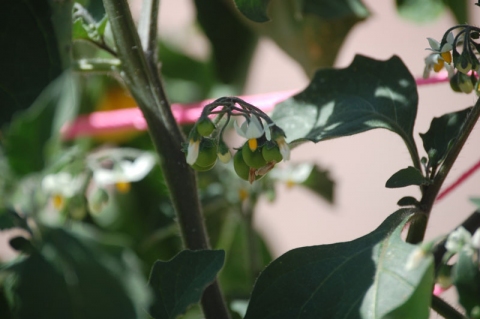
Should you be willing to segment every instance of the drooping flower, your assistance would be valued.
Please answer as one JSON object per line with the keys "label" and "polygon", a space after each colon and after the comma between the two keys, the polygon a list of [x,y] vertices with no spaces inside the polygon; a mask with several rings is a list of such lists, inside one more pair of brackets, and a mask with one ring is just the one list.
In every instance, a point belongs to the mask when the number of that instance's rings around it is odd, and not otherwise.
{"label": "drooping flower", "polygon": [[[436,40],[432,38],[428,38],[427,37],[430,47],[425,49],[433,52],[425,58],[425,67],[423,75],[424,78],[428,78],[431,70],[438,72],[445,66],[449,65],[452,61],[452,56],[450,51],[453,49],[454,41],[454,37],[452,31],[447,35],[446,42],[442,45]],[[448,68],[446,67],[450,77],[453,70],[453,68]]]}
{"label": "drooping flower", "polygon": [[196,140],[190,139],[189,142],[187,152],[187,156],[186,161],[189,165],[193,165],[196,161],[198,157],[199,153],[200,144],[201,140],[200,139]]}
{"label": "drooping flower", "polygon": [[255,115],[251,115],[250,119],[245,121],[239,128],[236,121],[234,121],[234,126],[237,133],[242,137],[247,138],[249,147],[252,152],[256,150],[258,145],[257,139],[261,137],[265,132],[264,128],[259,119]]}
{"label": "drooping flower", "polygon": [[111,169],[103,168],[95,168],[93,174],[93,178],[100,186],[116,184],[119,191],[125,192],[129,190],[129,183],[138,181],[144,178],[152,169],[155,163],[155,156],[149,152],[143,152],[132,161],[125,159],[115,163]]}
{"label": "drooping flower", "polygon": [[64,172],[59,172],[59,173],[47,175],[42,179],[42,189],[51,196],[52,203],[55,209],[60,209],[65,205],[65,200],[71,198],[79,192],[81,188],[83,181],[83,177],[79,176],[74,177],[70,173]]}
{"label": "drooping flower", "polygon": [[472,240],[472,235],[463,227],[461,226],[458,228],[449,235],[446,242],[445,247],[449,252],[456,253],[460,252],[463,249],[467,249],[467,250],[471,248]]}

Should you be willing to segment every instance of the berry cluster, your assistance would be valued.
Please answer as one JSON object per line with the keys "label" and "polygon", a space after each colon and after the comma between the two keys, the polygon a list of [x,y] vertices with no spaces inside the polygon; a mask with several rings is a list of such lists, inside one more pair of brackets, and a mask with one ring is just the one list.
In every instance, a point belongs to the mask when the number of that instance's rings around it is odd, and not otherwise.
{"label": "berry cluster", "polygon": [[[480,38],[480,28],[475,27],[468,25],[458,25],[447,30],[442,38],[441,42],[436,41],[435,39],[427,38],[431,47],[426,49],[433,52],[425,58],[425,66],[424,77],[427,78],[431,70],[438,72],[444,68],[448,71],[451,86],[453,90],[458,92],[471,93],[474,89],[478,96],[480,93],[479,83],[477,79],[480,69],[480,63],[478,57],[480,54],[480,43],[475,42]],[[459,32],[454,36],[452,31],[459,28]],[[461,54],[456,48],[461,47]]]}
{"label": "berry cluster", "polygon": [[[223,133],[233,116],[243,117],[245,120],[240,127],[234,120],[234,126],[237,133],[247,140],[235,153],[233,162],[236,174],[243,179],[252,183],[263,176],[273,168],[277,163],[290,158],[290,150],[286,141],[284,131],[274,123],[270,117],[258,108],[236,97],[223,97],[205,106],[200,117],[190,132],[188,138],[188,144],[184,145],[187,163],[199,171],[207,171],[214,167],[218,158],[224,163],[228,163],[232,156],[229,148],[223,139]],[[212,115],[216,115],[215,122],[210,119]]]}

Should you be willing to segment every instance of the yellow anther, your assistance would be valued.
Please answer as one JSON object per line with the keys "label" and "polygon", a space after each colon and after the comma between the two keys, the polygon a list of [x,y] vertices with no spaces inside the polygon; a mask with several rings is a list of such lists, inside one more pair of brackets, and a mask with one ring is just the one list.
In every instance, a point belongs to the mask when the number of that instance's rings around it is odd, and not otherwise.
{"label": "yellow anther", "polygon": [[441,57],[442,57],[444,61],[450,64],[452,61],[452,56],[450,51],[445,52],[441,53]]}
{"label": "yellow anther", "polygon": [[53,206],[55,209],[60,210],[63,208],[65,201],[63,196],[58,194],[54,194],[51,199],[52,201]]}
{"label": "yellow anther", "polygon": [[444,61],[443,59],[439,59],[437,63],[435,64],[434,64],[433,68],[435,72],[439,72],[443,67],[444,65]]}
{"label": "yellow anther", "polygon": [[131,184],[128,182],[118,182],[114,184],[116,188],[120,193],[124,193],[124,194],[129,192],[131,188]]}
{"label": "yellow anther", "polygon": [[256,138],[252,138],[248,140],[248,144],[250,149],[252,152],[256,150],[258,145],[257,139]]}
{"label": "yellow anther", "polygon": [[286,187],[289,189],[296,185],[297,184],[293,181],[289,179],[289,180],[286,181]]}
{"label": "yellow anther", "polygon": [[239,189],[238,193],[240,201],[243,201],[247,199],[249,195],[247,191],[243,188],[242,188],[240,189]]}

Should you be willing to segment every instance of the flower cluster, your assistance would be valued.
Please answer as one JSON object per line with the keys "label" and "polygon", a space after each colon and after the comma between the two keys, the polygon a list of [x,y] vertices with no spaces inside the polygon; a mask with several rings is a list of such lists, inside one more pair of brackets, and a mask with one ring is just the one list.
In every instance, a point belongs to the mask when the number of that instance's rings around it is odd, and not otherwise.
{"label": "flower cluster", "polygon": [[[238,98],[232,97],[225,97],[216,100],[204,108],[201,116],[190,132],[188,139],[188,144],[184,145],[184,150],[186,154],[186,162],[198,171],[207,171],[214,167],[218,158],[224,163],[228,163],[232,156],[229,148],[223,140],[223,132],[233,116],[244,117],[243,123],[239,126],[237,121],[233,120],[236,133],[246,139],[245,143],[237,149],[233,159],[234,168],[237,175],[243,179],[252,183],[266,174],[279,162],[290,159],[290,149],[286,140],[284,131],[273,122],[264,112],[252,105]],[[217,115],[215,123],[209,118],[213,115]],[[225,116],[226,120],[219,126]]]}
{"label": "flower cluster", "polygon": [[[429,37],[428,40],[430,47],[426,49],[432,51],[425,59],[425,67],[423,77],[427,78],[432,70],[438,72],[444,68],[447,70],[450,80],[450,84],[453,90],[459,92],[470,93],[474,90],[480,96],[479,82],[477,80],[480,69],[480,63],[478,57],[480,53],[480,44],[476,42],[480,37],[480,28],[467,25],[459,25],[448,29],[440,42]],[[453,30],[459,29],[458,33],[454,36]],[[456,49],[460,48],[461,52]]]}

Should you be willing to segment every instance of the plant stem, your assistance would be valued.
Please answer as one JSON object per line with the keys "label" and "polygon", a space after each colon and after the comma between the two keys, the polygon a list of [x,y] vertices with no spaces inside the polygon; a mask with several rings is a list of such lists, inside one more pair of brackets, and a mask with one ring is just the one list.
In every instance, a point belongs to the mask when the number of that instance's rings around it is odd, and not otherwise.
{"label": "plant stem", "polygon": [[[210,246],[203,219],[197,191],[196,177],[194,172],[185,161],[185,156],[181,149],[184,138],[173,116],[156,67],[153,62],[152,55],[147,61],[126,0],[104,0],[104,6],[109,18],[116,43],[119,57],[122,62],[122,75],[144,116],[148,125],[150,134],[158,154],[165,180],[170,191],[170,196],[176,211],[184,244],[187,249],[195,250],[210,249]],[[205,289],[202,299],[202,307],[206,318],[229,318],[229,313],[218,285],[216,281]]]}
{"label": "plant stem", "polygon": [[444,301],[444,300],[437,296],[432,296],[431,308],[444,318],[451,319],[467,319],[467,317],[466,317],[459,312],[449,304]]}
{"label": "plant stem", "polygon": [[406,241],[415,244],[420,242],[423,240],[427,225],[431,209],[445,179],[456,160],[467,139],[477,122],[480,115],[480,99],[478,99],[471,111],[468,115],[462,128],[462,129],[449,150],[442,164],[434,178],[433,183],[423,188],[423,195],[419,206],[421,213],[412,223],[409,229]]}

